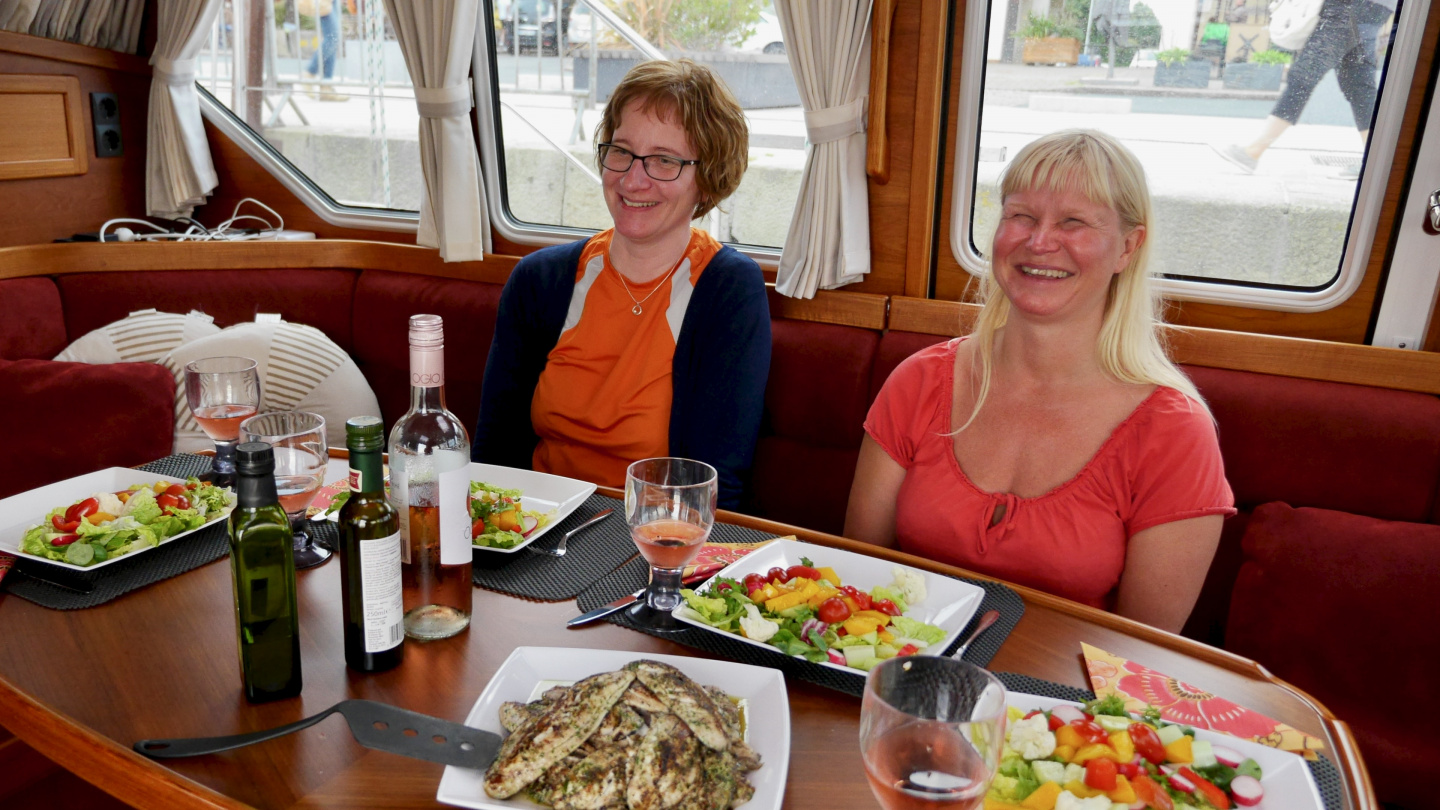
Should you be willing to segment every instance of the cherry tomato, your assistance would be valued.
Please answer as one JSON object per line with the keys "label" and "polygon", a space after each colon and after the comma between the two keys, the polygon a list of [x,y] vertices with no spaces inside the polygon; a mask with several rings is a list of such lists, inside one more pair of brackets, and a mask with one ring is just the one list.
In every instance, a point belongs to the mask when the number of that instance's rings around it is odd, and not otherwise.
{"label": "cherry tomato", "polygon": [[197,489],[199,485],[195,483],[189,483],[184,486],[186,490],[193,490]]}
{"label": "cherry tomato", "polygon": [[1208,780],[1198,774],[1187,766],[1181,766],[1178,773],[1196,787],[1196,792],[1204,796],[1209,803],[1220,810],[1230,810],[1231,805],[1230,800],[1224,791]]}
{"label": "cherry tomato", "polygon": [[1087,743],[1098,744],[1108,743],[1108,735],[1102,727],[1092,721],[1084,720],[1074,720],[1069,725],[1074,728]]}
{"label": "cherry tomato", "polygon": [[900,656],[908,656],[917,654],[919,652],[919,648],[913,644],[906,644],[896,652],[897,657]]}
{"label": "cherry tomato", "polygon": [[180,508],[179,504],[180,502],[178,497],[167,492],[158,496],[156,500],[157,504],[163,511],[167,509],[175,509]]}
{"label": "cherry tomato", "polygon": [[1164,747],[1156,731],[1147,724],[1137,722],[1130,725],[1128,730],[1137,753],[1150,762],[1158,765],[1164,762],[1166,758]]}
{"label": "cherry tomato", "polygon": [[1113,760],[1100,757],[1088,760],[1085,766],[1084,782],[1086,786],[1097,790],[1108,791],[1115,789],[1117,785],[1118,766]]}
{"label": "cherry tomato", "polygon": [[53,527],[60,532],[74,532],[79,526],[80,520],[78,519],[67,521],[60,515],[55,515],[51,518]]}
{"label": "cherry tomato", "polygon": [[872,600],[872,608],[890,616],[900,616],[902,611],[895,605],[893,601],[886,599]]}
{"label": "cherry tomato", "polygon": [[837,597],[831,597],[822,602],[817,610],[817,617],[828,624],[839,624],[850,617],[851,611],[844,601]]}
{"label": "cherry tomato", "polygon": [[821,578],[818,570],[810,566],[802,565],[792,565],[787,570],[787,579],[793,579],[802,577],[815,582]]}
{"label": "cherry tomato", "polygon": [[1122,763],[1117,766],[1118,773],[1124,776],[1129,780],[1133,780],[1142,773],[1142,767],[1138,758],[1136,760],[1128,763]]}
{"label": "cherry tomato", "polygon": [[67,546],[76,542],[79,538],[79,536],[75,534],[68,534],[51,539],[51,545],[55,547],[60,547]]}
{"label": "cherry tomato", "polygon": [[189,509],[192,507],[192,503],[188,497],[184,495],[178,495],[177,498],[179,502],[179,508],[184,509]]}
{"label": "cherry tomato", "polygon": [[784,568],[777,567],[772,567],[767,573],[765,578],[772,583],[785,583],[789,581],[790,577]]}
{"label": "cherry tomato", "polygon": [[722,582],[717,585],[716,590],[718,592],[732,590],[733,587],[731,583],[727,582]]}
{"label": "cherry tomato", "polygon": [[1138,800],[1145,802],[1147,807],[1156,810],[1174,810],[1174,802],[1166,791],[1147,776],[1142,774],[1136,777],[1132,785]]}
{"label": "cherry tomato", "polygon": [[166,492],[171,495],[180,496],[185,494],[186,490],[185,486],[182,484],[174,484],[167,488]]}
{"label": "cherry tomato", "polygon": [[763,587],[765,583],[764,577],[757,573],[752,573],[746,575],[743,579],[743,584],[747,590],[752,592]]}
{"label": "cherry tomato", "polygon": [[857,610],[868,610],[872,608],[871,598],[869,594],[859,590],[852,586],[847,585],[840,588],[841,592],[850,597],[856,604]]}
{"label": "cherry tomato", "polygon": [[65,515],[65,522],[77,521],[88,515],[98,511],[99,505],[97,499],[93,498],[87,498],[67,508]]}
{"label": "cherry tomato", "polygon": [[472,525],[472,538],[478,537],[482,535],[486,532],[485,524],[483,519],[476,519]]}

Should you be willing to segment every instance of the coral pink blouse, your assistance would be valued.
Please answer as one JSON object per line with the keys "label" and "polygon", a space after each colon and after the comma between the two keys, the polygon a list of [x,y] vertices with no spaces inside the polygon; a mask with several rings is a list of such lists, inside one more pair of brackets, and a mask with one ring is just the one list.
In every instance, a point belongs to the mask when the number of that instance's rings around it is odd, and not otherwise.
{"label": "coral pink blouse", "polygon": [[[1110,608],[1124,567],[1128,537],[1156,525],[1206,515],[1235,513],[1233,495],[1225,478],[1214,425],[1206,411],[1175,389],[1159,386],[1112,433],[1088,464],[1072,479],[1041,496],[1031,498],[981,491],[965,474],[955,457],[950,437],[955,352],[962,338],[927,348],[906,359],[894,370],[869,411],[865,431],[907,472],[897,501],[896,536],[901,550],[1018,583],[1099,608]],[[991,526],[995,508],[1005,505],[1003,519]]]}

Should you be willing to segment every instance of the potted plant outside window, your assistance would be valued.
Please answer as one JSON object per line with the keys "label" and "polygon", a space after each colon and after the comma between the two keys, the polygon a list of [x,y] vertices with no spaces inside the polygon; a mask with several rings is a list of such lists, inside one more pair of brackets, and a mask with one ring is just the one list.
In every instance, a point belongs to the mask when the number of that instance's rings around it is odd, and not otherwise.
{"label": "potted plant outside window", "polygon": [[1021,61],[1027,64],[1063,64],[1074,65],[1078,63],[1081,44],[1075,26],[1068,21],[1058,22],[1031,12],[1028,16],[1025,24],[1016,31],[1015,37],[1023,41]]}
{"label": "potted plant outside window", "polygon": [[1247,62],[1235,62],[1227,64],[1224,71],[1224,87],[1233,89],[1278,91],[1291,55],[1279,51],[1265,50],[1252,53]]}
{"label": "potted plant outside window", "polygon": [[1157,65],[1154,76],[1154,87],[1179,87],[1204,88],[1208,86],[1210,75],[1210,61],[1192,59],[1191,54],[1188,50],[1176,48],[1163,51],[1156,54]]}

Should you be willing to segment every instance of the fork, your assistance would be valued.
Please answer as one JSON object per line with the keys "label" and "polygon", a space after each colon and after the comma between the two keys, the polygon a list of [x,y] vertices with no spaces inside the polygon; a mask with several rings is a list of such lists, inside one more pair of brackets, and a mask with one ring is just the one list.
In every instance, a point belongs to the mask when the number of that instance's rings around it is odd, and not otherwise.
{"label": "fork", "polygon": [[560,542],[553,550],[543,548],[532,545],[525,547],[532,552],[558,557],[564,556],[567,552],[567,543],[572,536],[600,522],[612,514],[615,510],[611,507],[596,514],[575,528],[565,533]]}

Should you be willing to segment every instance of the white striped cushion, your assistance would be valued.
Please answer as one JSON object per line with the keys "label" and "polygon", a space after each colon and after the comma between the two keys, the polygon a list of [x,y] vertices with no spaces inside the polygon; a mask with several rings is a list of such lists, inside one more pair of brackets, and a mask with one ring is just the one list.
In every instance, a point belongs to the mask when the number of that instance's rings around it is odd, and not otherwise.
{"label": "white striped cushion", "polygon": [[377,398],[353,360],[320,330],[304,325],[257,317],[257,322],[236,325],[173,350],[158,361],[172,372],[177,383],[175,453],[213,448],[213,442],[202,432],[192,415],[185,396],[184,365],[196,359],[219,356],[241,356],[256,359],[261,391],[261,412],[300,410],[320,413],[327,421],[327,441],[332,448],[345,448],[345,420],[358,415],[381,416]]}
{"label": "white striped cushion", "polygon": [[125,318],[89,332],[68,346],[55,360],[96,364],[127,362],[157,362],[164,356],[180,346],[197,339],[220,332],[220,328],[214,325],[212,317],[196,310],[186,315],[158,312],[152,308],[131,313]]}

